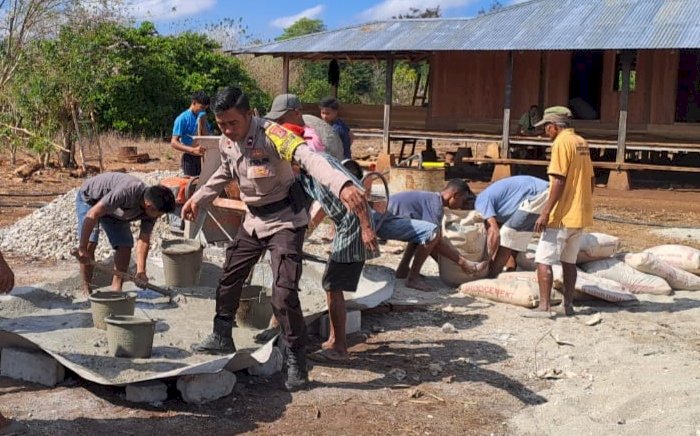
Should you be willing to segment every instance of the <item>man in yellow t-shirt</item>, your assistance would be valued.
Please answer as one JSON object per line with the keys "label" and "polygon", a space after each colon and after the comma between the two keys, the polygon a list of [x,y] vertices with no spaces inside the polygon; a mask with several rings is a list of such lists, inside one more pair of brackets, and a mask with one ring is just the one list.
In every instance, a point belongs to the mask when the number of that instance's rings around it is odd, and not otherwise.
{"label": "man in yellow t-shirt", "polygon": [[567,107],[557,106],[547,109],[537,126],[544,126],[545,134],[554,141],[552,148],[550,165],[547,172],[550,179],[549,196],[546,204],[535,224],[535,231],[542,233],[535,256],[540,293],[539,310],[527,315],[539,317],[551,317],[550,308],[550,298],[553,281],[552,265],[561,262],[564,282],[563,300],[561,314],[568,316],[573,314],[573,297],[577,275],[576,260],[583,228],[593,224],[592,195],[595,182],[588,144],[582,137],[576,134],[570,124],[571,112]]}

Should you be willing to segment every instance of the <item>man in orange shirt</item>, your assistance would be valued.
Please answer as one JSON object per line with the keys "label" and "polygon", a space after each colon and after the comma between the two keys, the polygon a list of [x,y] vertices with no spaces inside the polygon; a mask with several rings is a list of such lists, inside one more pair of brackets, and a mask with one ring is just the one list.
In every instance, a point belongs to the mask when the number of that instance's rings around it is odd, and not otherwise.
{"label": "man in orange shirt", "polygon": [[535,231],[542,233],[535,256],[540,293],[539,310],[527,315],[541,317],[551,317],[550,308],[550,298],[553,281],[552,265],[561,261],[564,282],[563,299],[561,314],[568,316],[573,315],[573,297],[577,275],[576,260],[580,245],[580,239],[583,228],[593,224],[592,195],[595,181],[588,144],[582,137],[576,134],[570,124],[571,112],[567,107],[556,106],[547,109],[537,126],[544,126],[545,134],[554,141],[551,154],[551,160],[547,172],[550,179],[549,196],[546,204],[535,224]]}

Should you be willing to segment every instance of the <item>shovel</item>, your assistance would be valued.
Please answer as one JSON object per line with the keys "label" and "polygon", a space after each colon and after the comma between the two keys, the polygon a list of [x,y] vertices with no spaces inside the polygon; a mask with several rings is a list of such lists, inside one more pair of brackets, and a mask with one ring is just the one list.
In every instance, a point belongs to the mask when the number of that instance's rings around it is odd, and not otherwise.
{"label": "shovel", "polygon": [[[99,263],[90,259],[89,264],[98,270],[110,274],[115,275],[123,279],[132,281],[140,284],[140,280],[137,280],[135,276],[127,272],[122,272]],[[167,297],[171,303],[176,299],[179,301],[186,302],[186,298],[184,295],[178,294],[169,289],[163,288],[149,282],[145,282],[144,287]],[[78,250],[74,248],[70,251],[71,255],[78,259]]]}

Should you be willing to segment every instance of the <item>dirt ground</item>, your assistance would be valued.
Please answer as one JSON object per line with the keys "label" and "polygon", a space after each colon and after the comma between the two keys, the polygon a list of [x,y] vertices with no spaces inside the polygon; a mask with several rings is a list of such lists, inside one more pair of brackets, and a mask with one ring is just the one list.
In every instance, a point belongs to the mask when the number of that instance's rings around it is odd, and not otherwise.
{"label": "dirt ground", "polygon": [[[71,373],[65,382],[52,389],[0,377],[0,411],[28,425],[30,434],[49,435],[67,434],[90,435],[106,431],[116,435],[188,434],[427,434],[440,435],[465,434],[698,434],[700,427],[700,369],[697,364],[700,351],[700,295],[681,291],[670,297],[642,296],[639,305],[621,306],[590,302],[578,306],[580,315],[569,319],[536,320],[519,317],[526,309],[462,297],[438,282],[435,265],[431,260],[424,271],[437,291],[422,295],[398,285],[392,310],[383,308],[363,313],[362,331],[350,336],[352,361],[345,365],[315,364],[311,372],[313,389],[292,394],[284,392],[279,374],[269,380],[240,374],[233,395],[205,405],[193,406],[180,401],[173,384],[171,399],[160,405],[137,405],[126,402],[123,388],[106,387],[86,382]],[[619,192],[597,189],[595,193],[595,214],[609,218],[674,226],[697,226],[700,221],[700,190],[663,188]],[[7,181],[1,192],[27,194],[64,192],[83,182],[51,169],[26,182],[12,181],[7,164],[1,165],[0,173]],[[625,250],[637,250],[662,243],[694,243],[660,237],[650,232],[656,227],[596,220],[593,230],[620,236]],[[39,282],[56,269],[74,268],[73,264],[8,257],[20,285]],[[141,171],[177,168],[177,160],[167,156],[167,144],[139,144],[139,151],[153,152],[161,160],[136,166],[110,161],[107,167]],[[30,207],[7,207],[0,206],[0,225],[5,225],[34,210]],[[3,203],[32,204],[50,200],[51,196],[5,197],[0,196]],[[396,266],[400,255],[385,255],[380,263]],[[445,334],[441,327],[449,321],[458,332]],[[400,302],[418,300],[419,304],[406,311]],[[477,193],[486,185],[483,181],[472,183]],[[598,315],[602,321],[592,326],[585,324]],[[320,340],[312,337],[312,349],[319,347]]]}

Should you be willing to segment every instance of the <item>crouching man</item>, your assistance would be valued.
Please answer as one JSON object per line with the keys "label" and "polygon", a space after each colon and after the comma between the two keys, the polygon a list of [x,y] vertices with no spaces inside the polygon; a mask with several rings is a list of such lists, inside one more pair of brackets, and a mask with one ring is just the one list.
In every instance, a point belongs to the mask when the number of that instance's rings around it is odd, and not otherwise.
{"label": "crouching man", "polygon": [[286,389],[294,390],[304,387],[308,382],[306,363],[306,328],[298,295],[298,284],[301,274],[302,246],[308,221],[303,188],[295,179],[292,167],[292,160],[341,200],[347,209],[358,214],[367,214],[362,190],[357,188],[346,174],[332,167],[325,158],[313,152],[301,138],[273,122],[253,116],[247,96],[238,88],[225,88],[216,95],[212,103],[215,118],[222,133],[219,145],[222,165],[183,207],[183,217],[190,220],[195,219],[200,209],[209,206],[231,179],[239,183],[242,201],[248,206],[248,212],[240,229],[228,249],[222,275],[216,291],[216,312],[212,333],[192,349],[197,352],[221,354],[235,352],[232,331],[244,281],[264,250],[270,252],[273,275],[272,301],[273,311],[283,330],[282,344],[287,363]]}
{"label": "crouching man", "polygon": [[[118,272],[127,272],[134,242],[130,227],[130,222],[140,220],[140,232],[136,246],[136,279],[143,283],[148,282],[146,271],[146,262],[150,245],[151,234],[157,218],[174,210],[175,198],[171,190],[163,186],[147,186],[144,182],[133,176],[121,173],[107,172],[89,179],[84,182],[76,197],[76,211],[78,219],[78,237],[79,241],[78,256],[83,283],[83,293],[88,296],[92,290],[93,265],[98,241],[100,227],[104,230],[114,251],[114,266]],[[112,285],[113,291],[122,291],[123,276],[114,275]]]}

